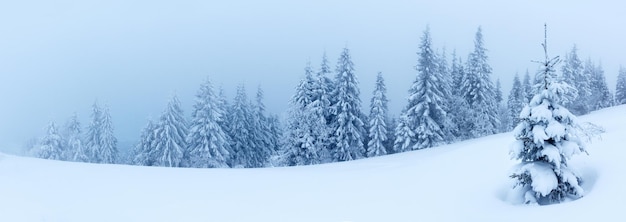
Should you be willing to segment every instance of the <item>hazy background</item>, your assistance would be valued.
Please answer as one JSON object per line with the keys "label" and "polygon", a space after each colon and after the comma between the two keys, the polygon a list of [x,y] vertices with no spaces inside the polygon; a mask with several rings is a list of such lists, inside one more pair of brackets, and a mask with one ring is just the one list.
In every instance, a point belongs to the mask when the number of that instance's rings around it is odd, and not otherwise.
{"label": "hazy background", "polygon": [[615,1],[594,1],[583,4],[570,1],[345,1],[318,0],[314,1],[196,1],[184,0],[170,1],[138,0],[75,1],[71,0],[39,1],[24,0],[0,2],[0,150],[16,153],[29,138],[43,134],[45,127],[51,119],[62,125],[74,111],[79,114],[83,127],[88,124],[91,104],[96,100],[110,107],[118,139],[125,144],[134,143],[149,116],[158,117],[172,94],[176,93],[182,101],[186,116],[190,114],[194,95],[203,79],[209,76],[216,86],[222,85],[231,99],[238,84],[245,83],[251,97],[259,84],[263,87],[268,111],[282,115],[308,60],[318,69],[322,54],[326,50],[333,67],[342,48],[346,46],[350,48],[360,82],[363,107],[366,113],[377,72],[382,71],[386,80],[392,115],[398,115],[406,100],[407,91],[416,74],[413,68],[416,64],[419,39],[426,26],[430,26],[435,47],[454,51],[465,59],[473,47],[474,35],[478,26],[482,26],[494,79],[500,78],[507,96],[515,72],[523,74],[528,67],[533,74],[537,66],[529,61],[542,58],[543,23],[549,24],[549,50],[552,55],[562,55],[577,43],[580,57],[602,62],[611,90],[615,89],[615,81],[619,65],[624,63],[626,17],[623,12],[624,5]]}

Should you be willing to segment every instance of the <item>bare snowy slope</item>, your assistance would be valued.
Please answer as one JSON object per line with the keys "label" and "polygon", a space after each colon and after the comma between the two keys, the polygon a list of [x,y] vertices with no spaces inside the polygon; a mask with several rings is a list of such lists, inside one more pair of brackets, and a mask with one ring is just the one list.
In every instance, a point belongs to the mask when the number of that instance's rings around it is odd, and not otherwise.
{"label": "bare snowy slope", "polygon": [[261,169],[181,169],[73,163],[26,158],[0,154],[0,221],[223,221],[354,221],[526,221],[530,219],[537,221],[624,221],[623,211],[626,207],[626,191],[624,187],[626,167],[626,150],[622,145],[626,135],[626,105],[595,112],[580,119],[602,125],[606,130],[601,139],[588,146],[589,155],[575,158],[572,163],[585,179],[586,196],[579,200],[551,206],[515,206],[506,202],[509,170],[514,163],[509,157],[508,151],[513,139],[510,133],[501,134],[440,147],[364,160],[315,166]]}

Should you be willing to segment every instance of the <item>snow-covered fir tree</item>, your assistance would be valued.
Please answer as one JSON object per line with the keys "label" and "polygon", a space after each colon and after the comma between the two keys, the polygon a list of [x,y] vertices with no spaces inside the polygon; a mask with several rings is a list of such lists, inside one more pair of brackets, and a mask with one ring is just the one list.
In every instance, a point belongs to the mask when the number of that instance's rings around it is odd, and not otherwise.
{"label": "snow-covered fir tree", "polygon": [[451,91],[454,96],[460,97],[462,93],[461,92],[461,87],[464,77],[465,69],[463,65],[462,59],[456,55],[456,50],[454,50],[452,55],[451,74],[452,78]]}
{"label": "snow-covered fir tree", "polygon": [[619,105],[626,104],[626,68],[624,68],[620,66],[619,72],[618,74],[616,87],[615,98],[616,105]]}
{"label": "snow-covered fir tree", "polygon": [[394,147],[395,137],[395,129],[398,123],[397,118],[393,117],[387,119],[390,121],[386,124],[387,126],[387,140],[385,145],[387,154],[391,154],[395,153]]}
{"label": "snow-covered fir tree", "polygon": [[449,66],[447,60],[446,52],[445,47],[440,53],[436,54],[437,63],[439,68],[439,73],[442,75],[441,84],[439,87],[443,95],[443,108],[446,113],[447,117],[444,121],[442,130],[447,134],[444,140],[448,143],[456,140],[455,136],[457,132],[457,128],[456,123],[452,120],[458,111],[454,108],[454,96],[452,88],[454,80],[452,74],[452,70]]}
{"label": "snow-covered fir tree", "polygon": [[387,127],[388,121],[388,101],[386,95],[386,88],[382,74],[379,72],[377,76],[376,85],[371,100],[370,105],[369,128],[369,141],[367,145],[367,157],[373,157],[387,154],[387,146],[386,148],[388,137]]}
{"label": "snow-covered fir tree", "polygon": [[395,138],[393,148],[393,153],[397,153],[404,152],[412,150],[412,146],[415,142],[415,133],[409,126],[408,122],[408,118],[404,110],[398,119],[396,127],[394,131],[395,132],[394,136]]}
{"label": "snow-covered fir tree", "polygon": [[453,54],[451,69],[452,82],[451,87],[452,96],[449,97],[449,110],[448,115],[453,127],[450,131],[458,141],[471,138],[471,128],[469,128],[471,124],[470,119],[466,117],[471,116],[469,105],[462,95],[461,87],[463,83],[465,72],[465,68],[461,58],[456,56],[456,49]]}
{"label": "snow-covered fir tree", "polygon": [[496,103],[501,103],[503,100],[503,94],[501,85],[500,80],[501,79],[497,79],[496,82],[495,95],[495,99]]}
{"label": "snow-covered fir tree", "polygon": [[541,90],[520,113],[521,122],[514,130],[516,141],[511,149],[512,157],[522,162],[514,167],[514,172],[511,176],[516,182],[516,187],[524,196],[525,203],[529,204],[533,203],[546,204],[562,201],[570,197],[580,197],[585,193],[580,185],[582,179],[572,171],[568,163],[571,156],[585,151],[582,144],[573,132],[576,121],[576,117],[563,106],[559,104],[567,100],[566,94],[576,92],[566,83],[558,82],[554,67],[558,62],[558,56],[550,60],[547,55],[547,45],[544,41],[543,47],[546,55],[540,71]]}
{"label": "snow-covered fir tree", "polygon": [[497,132],[497,128],[499,124],[495,91],[493,84],[490,78],[492,70],[487,61],[486,50],[483,41],[482,29],[479,27],[475,37],[475,44],[474,51],[469,56],[467,63],[465,77],[461,86],[461,93],[463,97],[467,102],[472,111],[472,115],[467,116],[471,121],[468,129],[472,129],[472,137],[478,137],[493,134]]}
{"label": "snow-covered fir tree", "polygon": [[525,96],[518,74],[516,73],[513,80],[513,84],[510,92],[508,97],[507,106],[508,107],[510,123],[507,130],[511,130],[518,125],[520,121],[519,114],[526,104],[524,96]]}
{"label": "snow-covered fir tree", "polygon": [[196,97],[193,108],[191,121],[189,125],[189,130],[186,140],[188,147],[185,154],[185,165],[188,167],[207,168],[228,167],[227,163],[230,153],[229,141],[228,136],[220,123],[224,121],[225,111],[218,96],[214,91],[210,80],[207,78],[205,82],[201,85]]}
{"label": "snow-covered fir tree", "polygon": [[432,49],[432,42],[428,28],[423,33],[418,53],[419,59],[416,68],[418,72],[416,79],[409,90],[408,103],[404,113],[402,114],[406,120],[406,124],[412,133],[413,138],[397,138],[397,140],[406,141],[410,140],[409,149],[414,150],[427,148],[439,145],[445,143],[445,139],[449,134],[446,130],[445,126],[447,117],[444,99],[445,95],[443,91],[444,80],[439,66],[438,59]]}
{"label": "snow-covered fir tree", "polygon": [[257,151],[260,159],[262,162],[263,166],[267,165],[270,157],[275,155],[275,150],[273,147],[272,140],[277,136],[272,134],[269,121],[266,115],[265,105],[263,104],[264,94],[262,88],[259,86],[257,90],[256,99],[256,103],[251,105],[252,107],[253,132],[253,138],[256,142],[258,149]]}
{"label": "snow-covered fir tree", "polygon": [[589,59],[586,65],[590,67],[585,69],[591,70],[591,78],[590,87],[592,92],[589,101],[592,106],[592,110],[597,110],[613,106],[613,94],[609,90],[604,71],[601,64],[595,65]]}
{"label": "snow-covered fir tree", "polygon": [[102,111],[100,123],[101,128],[100,131],[100,139],[99,148],[94,155],[94,160],[98,163],[105,163],[112,164],[117,163],[118,159],[117,139],[115,138],[113,130],[114,130],[113,125],[108,107],[106,105]]}
{"label": "snow-covered fir tree", "polygon": [[522,85],[522,90],[524,94],[524,103],[527,104],[529,103],[532,98],[535,94],[533,91],[533,88],[531,84],[534,80],[532,80],[528,70],[526,70],[523,80]]}
{"label": "snow-covered fir tree", "polygon": [[153,166],[156,159],[156,125],[150,118],[147,125],[143,129],[141,133],[140,139],[138,143],[134,148],[132,155],[133,155],[132,164],[136,165],[145,166]]}
{"label": "snow-covered fir tree", "polygon": [[314,100],[319,100],[320,106],[324,111],[324,115],[328,126],[333,118],[333,114],[331,105],[336,103],[335,99],[332,95],[335,85],[333,81],[329,76],[330,76],[332,72],[325,52],[324,52],[321,63],[319,72],[317,72],[317,82],[318,86],[313,88],[317,89],[314,93]]}
{"label": "snow-covered fir tree", "polygon": [[313,76],[312,68],[307,64],[304,77],[296,88],[296,92],[291,99],[287,127],[283,141],[283,159],[284,164],[289,166],[317,164],[330,161],[330,153],[326,146],[328,143],[327,139],[329,134],[325,116],[319,99],[319,95],[316,91],[319,82]]}
{"label": "snow-covered fir tree", "polygon": [[358,85],[358,81],[356,76],[353,63],[348,49],[344,48],[339,58],[336,70],[334,98],[336,101],[332,108],[334,112],[333,129],[334,145],[332,149],[332,156],[334,161],[347,161],[362,158],[365,154],[365,148],[363,142],[366,132],[362,118],[364,115],[361,110],[360,91]]}
{"label": "snow-covered fir tree", "polygon": [[101,145],[102,125],[103,125],[102,120],[102,111],[96,101],[92,106],[91,122],[87,128],[86,136],[85,141],[85,149],[89,158],[89,162],[99,163],[100,161],[98,158]]}
{"label": "snow-covered fir tree", "polygon": [[230,109],[230,130],[229,135],[232,140],[231,149],[232,147],[230,166],[240,168],[240,167],[251,168],[261,167],[265,165],[267,160],[262,159],[261,149],[253,137],[252,130],[254,129],[252,108],[248,100],[248,99],[244,85],[240,85],[237,89],[236,95]]}
{"label": "snow-covered fir tree", "polygon": [[155,132],[155,142],[154,157],[155,157],[153,165],[155,166],[176,167],[180,167],[183,160],[183,156],[187,147],[186,139],[188,132],[188,128],[186,120],[184,118],[180,103],[180,102],[175,94],[170,100],[166,108],[162,114],[154,130]]}
{"label": "snow-covered fir tree", "polygon": [[78,117],[76,113],[67,121],[65,126],[66,150],[66,159],[70,161],[79,162],[88,162],[89,158],[86,153],[83,144],[81,137],[81,128],[79,120],[78,122]]}
{"label": "snow-covered fir tree", "polygon": [[590,86],[590,75],[585,75],[583,63],[580,59],[577,54],[577,47],[574,45],[570,52],[566,55],[562,69],[562,78],[564,82],[575,88],[578,92],[576,98],[572,99],[567,103],[563,105],[574,114],[577,115],[582,115],[586,114],[590,112],[589,101],[592,92]]}
{"label": "snow-covered fir tree", "polygon": [[496,97],[498,116],[498,120],[500,121],[498,127],[498,132],[506,132],[509,130],[509,126],[511,121],[509,114],[508,108],[506,103],[503,102],[503,95],[501,87],[501,84],[499,79],[497,79],[496,84]]}
{"label": "snow-covered fir tree", "polygon": [[46,129],[47,133],[41,140],[39,146],[39,150],[37,153],[37,157],[45,159],[60,160],[64,160],[64,156],[65,150],[64,146],[63,139],[59,133],[57,128],[54,122],[51,122]]}

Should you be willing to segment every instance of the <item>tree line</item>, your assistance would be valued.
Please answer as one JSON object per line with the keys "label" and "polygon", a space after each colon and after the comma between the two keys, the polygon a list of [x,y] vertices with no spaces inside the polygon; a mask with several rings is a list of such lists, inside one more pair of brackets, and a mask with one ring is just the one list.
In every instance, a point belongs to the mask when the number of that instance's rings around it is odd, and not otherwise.
{"label": "tree line", "polygon": [[[408,91],[407,101],[399,116],[393,117],[388,113],[386,89],[383,73],[378,72],[367,115],[362,109],[359,83],[349,49],[343,49],[333,70],[325,52],[318,70],[308,63],[290,101],[286,119],[281,123],[276,115],[266,113],[263,101],[263,92],[259,86],[254,102],[249,100],[244,85],[239,86],[233,101],[228,101],[221,89],[216,91],[208,77],[201,85],[196,95],[190,119],[186,119],[177,96],[173,96],[160,117],[147,123],[129,157],[120,157],[108,108],[100,108],[96,102],[93,106],[91,122],[83,133],[75,114],[61,131],[53,122],[47,127],[47,134],[33,145],[32,154],[41,158],[98,163],[123,163],[150,166],[211,168],[217,167],[246,168],[306,165],[345,161],[422,149],[512,130],[521,121],[520,112],[541,89],[535,86],[543,79],[532,77],[527,70],[522,80],[516,73],[509,96],[505,102],[499,80],[494,83],[480,26],[474,36],[474,50],[464,58],[453,51],[450,65],[445,51],[434,48],[428,27],[423,33],[417,53],[416,76]],[[599,109],[626,102],[626,69],[620,67],[615,95],[609,91],[601,64],[595,64],[589,59],[582,63],[575,45],[565,57],[559,78],[578,90],[564,105],[577,116]]]}

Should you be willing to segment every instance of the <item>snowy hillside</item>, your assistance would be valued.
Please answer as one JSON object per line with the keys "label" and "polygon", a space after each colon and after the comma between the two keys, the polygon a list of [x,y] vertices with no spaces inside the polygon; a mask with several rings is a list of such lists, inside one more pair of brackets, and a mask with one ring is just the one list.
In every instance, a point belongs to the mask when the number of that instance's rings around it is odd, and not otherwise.
{"label": "snowy hillside", "polygon": [[506,202],[509,183],[508,177],[513,161],[509,160],[508,149],[514,139],[510,133],[500,134],[440,147],[356,161],[303,167],[259,169],[196,169],[87,164],[34,159],[0,154],[0,221],[258,221],[328,221],[333,222],[394,221],[543,221],[623,221],[626,196],[624,186],[626,167],[626,149],[622,146],[626,132],[625,105],[594,112],[579,119],[599,124],[607,130],[600,141],[596,141],[588,146],[589,156],[578,156],[571,163],[584,177],[585,197],[575,201],[546,206],[515,206]]}

